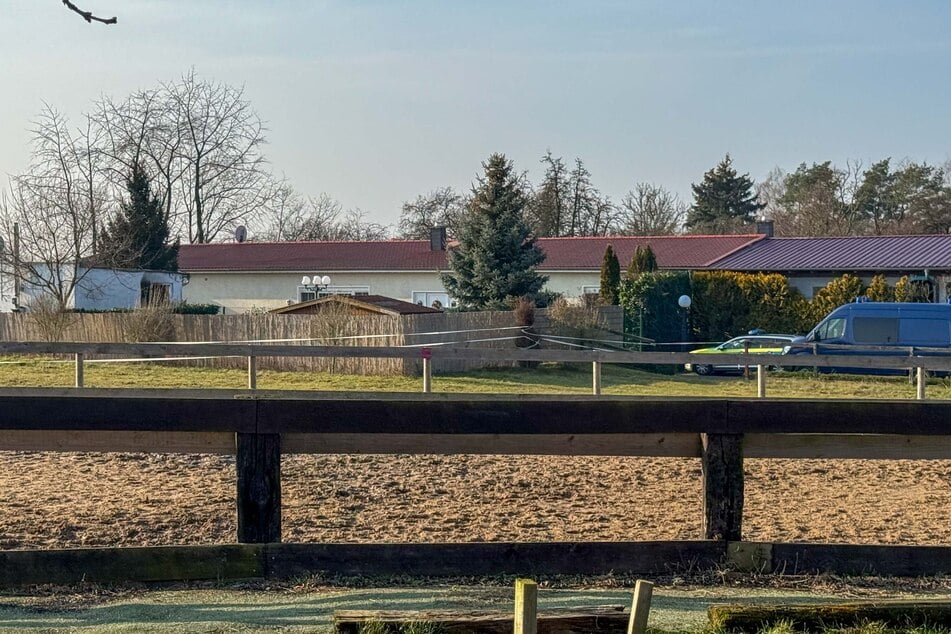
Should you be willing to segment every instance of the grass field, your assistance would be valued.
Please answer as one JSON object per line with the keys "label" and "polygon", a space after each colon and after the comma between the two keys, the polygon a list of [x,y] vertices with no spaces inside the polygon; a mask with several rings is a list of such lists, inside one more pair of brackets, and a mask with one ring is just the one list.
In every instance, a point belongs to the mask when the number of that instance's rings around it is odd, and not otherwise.
{"label": "grass field", "polygon": [[[591,392],[590,367],[585,365],[544,364],[535,368],[488,369],[458,374],[434,374],[433,387],[435,392],[486,393],[587,394]],[[244,389],[248,383],[244,370],[183,366],[173,363],[86,363],[85,370],[85,387],[206,388]],[[602,394],[611,395],[755,397],[757,382],[739,377],[701,377],[690,374],[665,375],[605,364],[602,373]],[[816,377],[809,371],[794,373],[770,373],[767,383],[767,395],[773,397],[796,398],[915,399],[915,386],[902,377],[864,377],[845,375],[820,375]],[[420,377],[347,375],[304,371],[280,372],[263,370],[258,373],[257,388],[293,390],[420,392],[422,383]],[[72,363],[48,359],[0,357],[0,387],[68,387],[74,384],[74,367]],[[928,399],[951,399],[951,380],[931,379],[927,389]]]}

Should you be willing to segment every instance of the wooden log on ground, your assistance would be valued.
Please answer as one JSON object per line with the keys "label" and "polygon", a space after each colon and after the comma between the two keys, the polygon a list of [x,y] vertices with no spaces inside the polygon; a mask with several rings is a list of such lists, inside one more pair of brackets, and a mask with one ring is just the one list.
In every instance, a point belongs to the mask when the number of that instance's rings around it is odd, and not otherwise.
{"label": "wooden log on ground", "polygon": [[821,631],[833,627],[847,628],[869,622],[880,622],[888,625],[906,628],[926,626],[930,629],[951,627],[951,601],[870,601],[848,603],[799,605],[715,605],[708,608],[710,628],[716,631],[760,632],[781,621],[790,622],[795,631]]}
{"label": "wooden log on ground", "polygon": [[[510,612],[490,611],[386,611],[340,610],[333,613],[335,631],[341,634],[358,634],[362,625],[375,623],[387,626],[388,631],[399,632],[399,627],[415,623],[431,624],[453,634],[511,634],[513,630],[513,617]],[[538,613],[538,634],[625,633],[629,617],[622,606],[597,606],[588,608],[546,609]]]}

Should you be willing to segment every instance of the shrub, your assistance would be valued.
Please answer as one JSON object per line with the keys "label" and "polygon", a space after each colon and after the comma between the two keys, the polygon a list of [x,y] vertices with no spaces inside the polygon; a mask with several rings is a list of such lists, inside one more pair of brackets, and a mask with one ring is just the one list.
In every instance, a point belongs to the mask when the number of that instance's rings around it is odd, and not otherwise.
{"label": "shrub", "polygon": [[216,304],[204,304],[198,303],[194,304],[183,302],[174,306],[174,312],[178,314],[205,315],[215,315],[219,313],[221,307]]}
{"label": "shrub", "polygon": [[534,299],[526,296],[517,299],[513,310],[515,319],[515,325],[528,327],[534,325],[536,307]]}
{"label": "shrub", "polygon": [[870,301],[881,302],[888,302],[895,301],[895,292],[890,288],[885,279],[884,275],[878,274],[873,277],[869,285],[865,291],[865,295]]}
{"label": "shrub", "polygon": [[39,332],[44,341],[51,342],[61,341],[66,329],[74,322],[73,314],[60,304],[58,300],[50,295],[44,294],[32,299],[28,306],[29,318]]}
{"label": "shrub", "polygon": [[852,302],[858,297],[862,295],[863,285],[860,279],[852,274],[847,273],[832,280],[823,288],[817,292],[810,303],[811,323],[815,324],[838,306]]}
{"label": "shrub", "polygon": [[173,316],[173,306],[166,302],[156,302],[145,306],[130,313],[126,318],[123,325],[124,338],[130,343],[143,342],[173,341],[175,337],[175,330]]}
{"label": "shrub", "polygon": [[625,333],[650,339],[659,342],[670,342],[681,341],[683,337],[682,329],[684,314],[678,305],[678,299],[681,295],[690,294],[690,280],[686,273],[659,272],[641,274],[634,278],[624,280],[621,285],[620,300],[625,312]]}
{"label": "shrub", "polygon": [[583,296],[581,303],[573,303],[563,299],[556,300],[549,309],[548,315],[551,329],[554,335],[588,341],[600,339],[606,326],[598,308],[597,295]]}

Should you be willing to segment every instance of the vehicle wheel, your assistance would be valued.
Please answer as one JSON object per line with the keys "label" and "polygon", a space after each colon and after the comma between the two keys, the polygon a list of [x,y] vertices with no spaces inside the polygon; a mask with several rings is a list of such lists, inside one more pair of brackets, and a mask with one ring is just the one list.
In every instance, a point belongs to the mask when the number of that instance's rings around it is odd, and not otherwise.
{"label": "vehicle wheel", "polygon": [[694,368],[697,375],[704,376],[708,376],[713,374],[713,366],[709,365],[697,364]]}

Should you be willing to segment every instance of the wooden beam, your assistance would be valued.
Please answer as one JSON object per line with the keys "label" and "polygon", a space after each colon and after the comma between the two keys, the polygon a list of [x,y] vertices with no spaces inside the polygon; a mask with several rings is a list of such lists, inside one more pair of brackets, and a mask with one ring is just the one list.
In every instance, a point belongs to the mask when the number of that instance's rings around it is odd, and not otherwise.
{"label": "wooden beam", "polygon": [[276,543],[281,541],[281,511],[280,436],[275,434],[261,434],[239,433],[237,437],[237,540],[241,543]]}
{"label": "wooden beam", "polygon": [[627,634],[646,634],[654,584],[645,580],[637,580],[635,586],[630,617],[627,629]]}
{"label": "wooden beam", "polygon": [[895,434],[746,434],[743,439],[744,458],[827,459],[862,459],[945,460],[951,458],[951,435],[931,436],[915,436]]}
{"label": "wooden beam", "polygon": [[537,612],[538,592],[538,586],[536,582],[529,579],[520,578],[515,580],[514,625],[513,630],[514,634],[538,634]]}
{"label": "wooden beam", "polygon": [[561,434],[557,435],[523,434],[460,434],[444,435],[422,434],[347,434],[291,433],[282,436],[282,452],[287,453],[336,454],[425,454],[546,455],[638,456],[661,457],[700,457],[700,438],[698,434]]}
{"label": "wooden beam", "polygon": [[725,542],[697,541],[625,542],[481,543],[346,544],[276,544],[267,546],[267,576],[277,578],[290,578],[313,574],[324,574],[370,576],[464,576],[586,574],[668,574],[671,568],[684,567],[707,570],[723,565],[726,549]]}
{"label": "wooden beam", "polygon": [[[389,631],[396,631],[401,626],[420,624],[433,625],[437,631],[470,634],[513,634],[513,620],[511,612],[480,610],[435,610],[413,611],[357,610],[338,610],[332,615],[336,634],[359,634],[366,625],[373,624],[389,627]],[[537,615],[537,634],[583,634],[614,633],[622,631],[627,621],[627,616],[622,606],[596,606],[590,607],[550,608],[541,610]]]}
{"label": "wooden beam", "polygon": [[943,600],[875,600],[855,602],[824,604],[748,605],[713,605],[708,608],[709,623],[712,631],[758,632],[767,631],[779,622],[788,623],[790,631],[823,631],[858,628],[870,622],[879,623],[905,631],[916,627],[939,631],[951,627],[951,601]]}
{"label": "wooden beam", "polygon": [[726,434],[703,434],[701,438],[702,446],[703,500],[703,539],[739,541],[741,536],[744,496],[742,436]]}
{"label": "wooden beam", "polygon": [[179,546],[0,551],[0,586],[51,584],[61,585],[84,582],[100,583],[137,582],[163,582],[193,580],[233,580],[264,577],[264,547],[233,545],[215,545],[210,546]]}
{"label": "wooden beam", "polygon": [[208,454],[235,454],[235,434],[227,432],[160,432],[138,431],[8,430],[0,433],[0,451],[110,452],[189,453]]}

